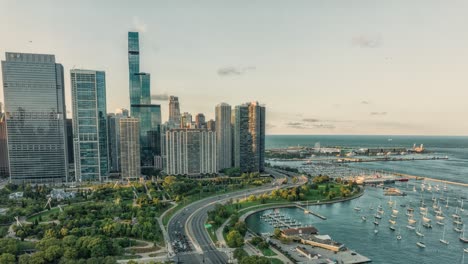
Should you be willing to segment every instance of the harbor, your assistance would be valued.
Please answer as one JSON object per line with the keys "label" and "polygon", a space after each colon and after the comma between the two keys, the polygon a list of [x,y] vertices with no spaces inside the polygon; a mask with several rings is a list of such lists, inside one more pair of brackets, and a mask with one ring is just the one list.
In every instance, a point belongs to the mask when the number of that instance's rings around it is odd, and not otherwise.
{"label": "harbor", "polygon": [[[456,223],[465,223],[468,219],[468,208],[464,208],[461,201],[465,201],[466,189],[458,186],[436,186],[427,181],[417,181],[411,180],[407,182],[398,182],[393,186],[406,192],[408,196],[384,196],[383,189],[374,187],[367,187],[363,196],[357,199],[341,203],[306,206],[302,208],[280,208],[279,213],[286,215],[307,226],[314,226],[322,233],[330,236],[376,263],[460,263],[461,253],[465,245],[460,239],[464,237],[462,225]],[[246,222],[249,228],[253,228],[262,233],[272,233],[274,228],[260,220],[258,214],[247,217]],[[305,214],[303,208],[316,212],[327,217],[327,221]],[[306,257],[299,257],[306,263],[322,263]],[[445,245],[439,241],[442,237],[449,242],[449,246]],[[406,252],[397,258],[393,257],[396,252]],[[459,215],[460,220],[454,221],[453,215]],[[416,243],[423,243],[425,248],[420,247]],[[270,210],[260,214],[267,214],[274,211]],[[385,252],[380,251],[383,247],[387,248]],[[317,251],[310,251],[325,256]],[[308,249],[319,249],[315,246]],[[360,263],[358,262],[342,262],[346,263]],[[379,218],[373,217],[380,214]],[[437,222],[444,223],[440,226]],[[444,220],[438,220],[443,216]],[[440,206],[435,208],[434,204]],[[373,221],[378,222],[376,226]],[[418,233],[424,235],[419,237]],[[406,226],[413,226],[413,229]]]}

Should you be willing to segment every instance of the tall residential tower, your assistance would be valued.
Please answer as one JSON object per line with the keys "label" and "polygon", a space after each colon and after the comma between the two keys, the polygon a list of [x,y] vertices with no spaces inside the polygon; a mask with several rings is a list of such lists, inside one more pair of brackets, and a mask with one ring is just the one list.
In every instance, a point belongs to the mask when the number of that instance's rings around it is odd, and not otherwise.
{"label": "tall residential tower", "polygon": [[221,103],[216,106],[215,111],[215,127],[217,146],[217,154],[218,170],[220,170],[232,167],[232,143],[231,120],[231,106],[225,103]]}
{"label": "tall residential tower", "polygon": [[154,166],[154,156],[157,155],[156,150],[152,148],[150,138],[157,126],[161,124],[161,110],[160,105],[151,104],[150,74],[146,73],[140,72],[140,60],[139,37],[139,32],[128,32],[128,50],[129,72],[129,86],[131,113],[132,117],[139,119],[140,147],[142,167],[150,167]]}
{"label": "tall residential tower", "polygon": [[234,120],[234,166],[239,168],[243,172],[256,172],[264,170],[265,135],[265,107],[258,104],[258,101],[241,105],[235,107]]}

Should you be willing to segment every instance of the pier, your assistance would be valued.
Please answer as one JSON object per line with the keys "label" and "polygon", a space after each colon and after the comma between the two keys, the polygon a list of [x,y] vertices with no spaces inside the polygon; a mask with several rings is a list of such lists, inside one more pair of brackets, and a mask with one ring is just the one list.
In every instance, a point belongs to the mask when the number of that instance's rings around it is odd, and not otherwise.
{"label": "pier", "polygon": [[411,158],[394,158],[385,157],[381,158],[368,158],[370,159],[364,158],[347,158],[339,159],[335,160],[335,162],[340,163],[356,163],[371,162],[375,162],[396,161],[414,161],[435,160],[448,160],[448,157],[431,157]]}
{"label": "pier", "polygon": [[296,203],[296,206],[300,209],[305,210],[303,211],[307,214],[310,214],[315,216],[323,220],[325,220],[328,218],[324,216],[319,214],[319,213],[313,211],[304,207],[304,205],[299,203]]}

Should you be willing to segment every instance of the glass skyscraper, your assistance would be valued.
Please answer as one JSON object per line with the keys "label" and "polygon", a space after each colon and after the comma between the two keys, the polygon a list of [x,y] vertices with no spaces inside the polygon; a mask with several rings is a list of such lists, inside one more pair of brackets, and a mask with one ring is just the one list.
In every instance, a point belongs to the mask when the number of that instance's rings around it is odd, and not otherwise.
{"label": "glass skyscraper", "polygon": [[6,61],[2,61],[2,69],[5,106],[5,115],[7,127],[8,151],[10,175],[10,181],[17,183],[46,183],[67,181],[68,173],[66,125],[65,126],[66,115],[64,95],[64,86],[63,65],[55,63],[55,55],[16,53],[6,52]]}
{"label": "glass skyscraper", "polygon": [[107,116],[106,109],[106,92],[105,73],[101,71],[85,70],[71,70],[72,97],[73,113],[73,120],[75,163],[75,176],[78,181],[102,181],[109,173],[108,159]]}
{"label": "glass skyscraper", "polygon": [[148,137],[153,134],[152,131],[157,129],[157,128],[161,123],[161,110],[160,105],[151,104],[150,75],[151,74],[140,72],[140,67],[139,32],[128,32],[128,49],[129,71],[129,85],[131,113],[132,117],[139,119],[140,144],[141,162],[143,167],[152,167],[154,164],[154,156],[157,155],[156,150],[151,145],[151,141]]}
{"label": "glass skyscraper", "polygon": [[235,108],[233,120],[234,126],[234,166],[239,168],[243,172],[253,172],[264,171],[265,134],[265,107],[258,104],[258,101],[237,106]]}

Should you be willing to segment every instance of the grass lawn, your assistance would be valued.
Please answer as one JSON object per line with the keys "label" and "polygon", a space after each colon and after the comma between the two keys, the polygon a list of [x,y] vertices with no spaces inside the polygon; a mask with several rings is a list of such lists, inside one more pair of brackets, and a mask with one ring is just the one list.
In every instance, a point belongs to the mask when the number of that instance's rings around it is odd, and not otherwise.
{"label": "grass lawn", "polygon": [[47,210],[42,212],[27,219],[28,222],[32,222],[40,218],[38,217],[42,217],[42,221],[48,221],[55,220],[49,218],[50,215],[55,213],[59,213],[59,208],[55,207],[50,210]]}
{"label": "grass lawn", "polygon": [[277,254],[270,249],[271,248],[261,249],[259,247],[259,249],[263,254],[265,256],[276,256]]}
{"label": "grass lawn", "polygon": [[271,264],[282,264],[284,263],[280,260],[276,258],[270,258]]}

